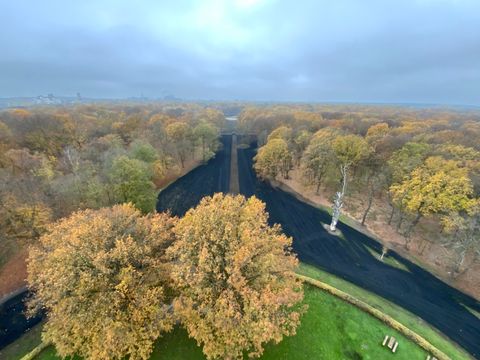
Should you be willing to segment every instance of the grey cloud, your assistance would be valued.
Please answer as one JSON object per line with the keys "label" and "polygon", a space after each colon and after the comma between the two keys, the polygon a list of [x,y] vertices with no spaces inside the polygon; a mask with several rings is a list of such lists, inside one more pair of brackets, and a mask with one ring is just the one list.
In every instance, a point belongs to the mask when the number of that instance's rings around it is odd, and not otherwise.
{"label": "grey cloud", "polygon": [[88,0],[81,2],[19,0],[7,2],[0,13],[1,28],[0,37],[0,96],[32,96],[44,93],[71,95],[77,92],[94,97],[124,97],[144,94],[152,98],[173,92],[176,96],[193,99],[212,99],[397,102],[418,102],[464,104],[480,104],[480,3],[468,0],[407,0],[400,2],[343,0],[334,2],[313,0],[288,2],[270,0],[230,1],[212,0],[176,2],[164,1],[98,1]]}

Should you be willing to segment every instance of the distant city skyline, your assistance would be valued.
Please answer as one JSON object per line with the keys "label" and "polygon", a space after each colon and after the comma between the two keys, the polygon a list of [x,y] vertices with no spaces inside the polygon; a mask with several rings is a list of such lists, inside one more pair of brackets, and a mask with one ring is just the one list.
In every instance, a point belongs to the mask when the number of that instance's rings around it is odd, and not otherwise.
{"label": "distant city skyline", "polygon": [[480,2],[472,0],[406,0],[401,2],[340,0],[335,2],[310,0],[293,2],[269,0],[212,0],[173,2],[146,0],[133,3],[122,0],[68,2],[56,0],[35,1],[26,0],[2,3],[0,43],[0,97],[33,97],[50,94],[74,97],[79,93],[86,98],[118,99],[135,97],[162,98],[169,95],[188,100],[369,103],[402,104],[480,105]]}

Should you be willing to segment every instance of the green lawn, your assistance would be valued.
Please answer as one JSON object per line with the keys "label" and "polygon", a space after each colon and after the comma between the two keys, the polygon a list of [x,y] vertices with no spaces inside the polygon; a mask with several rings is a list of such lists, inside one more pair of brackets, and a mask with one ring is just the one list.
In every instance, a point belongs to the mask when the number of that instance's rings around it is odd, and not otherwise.
{"label": "green lawn", "polygon": [[381,297],[374,294],[336,276],[320,270],[316,267],[301,263],[298,273],[316,279],[335,287],[378,309],[401,323],[423,337],[440,350],[453,359],[471,359],[471,356],[458,345],[454,343],[419,317]]}
{"label": "green lawn", "polygon": [[[305,302],[309,305],[309,309],[302,319],[301,325],[296,336],[284,339],[279,345],[268,344],[262,359],[370,359],[425,359],[426,355],[422,349],[376,319],[347,303],[310,285],[305,285]],[[185,360],[204,359],[201,349],[196,345],[195,340],[189,339],[185,330],[178,328],[171,333],[166,335],[158,341],[151,359]],[[380,346],[385,334],[394,335],[399,341],[399,347],[396,354],[392,354],[388,349]],[[25,342],[25,337],[15,343],[17,352],[11,353],[9,359],[19,358],[31,348],[29,343],[23,347],[21,342]],[[52,346],[40,354],[38,360],[49,360],[58,359]],[[21,351],[22,347],[26,350]]]}

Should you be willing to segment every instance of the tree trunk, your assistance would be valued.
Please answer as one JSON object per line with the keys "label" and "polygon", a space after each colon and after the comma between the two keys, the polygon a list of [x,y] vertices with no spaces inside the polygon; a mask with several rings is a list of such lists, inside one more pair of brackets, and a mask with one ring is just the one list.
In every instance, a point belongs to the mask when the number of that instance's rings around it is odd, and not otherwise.
{"label": "tree trunk", "polygon": [[373,185],[371,185],[370,188],[368,200],[368,205],[364,213],[362,218],[361,225],[364,226],[368,214],[371,208],[373,202],[373,198],[374,192]]}
{"label": "tree trunk", "polygon": [[385,246],[383,246],[382,249],[382,253],[380,259],[382,262],[384,257],[388,252],[388,248]]}
{"label": "tree trunk", "polygon": [[467,267],[465,267],[462,271],[462,266],[464,262],[466,254],[466,251],[461,251],[458,255],[457,261],[455,263],[453,274],[452,273],[453,278],[456,278],[461,275],[466,271]]}
{"label": "tree trunk", "polygon": [[399,233],[404,220],[405,219],[404,214],[402,210],[403,209],[398,209],[400,210],[399,215],[400,216],[396,227],[396,232]]}
{"label": "tree trunk", "polygon": [[391,208],[391,213],[390,213],[388,221],[388,225],[391,225],[394,215],[395,211],[395,206],[394,208],[393,203],[391,206],[392,210]]}
{"label": "tree trunk", "polygon": [[343,206],[343,195],[341,192],[337,192],[335,196],[334,204],[332,214],[332,220],[330,226],[330,231],[332,231],[332,232],[336,231],[336,226],[338,222],[340,214],[340,211]]}
{"label": "tree trunk", "polygon": [[420,255],[423,255],[426,248],[427,248],[428,242],[428,240],[427,242],[424,238],[421,244]]}
{"label": "tree trunk", "polygon": [[341,192],[337,192],[335,197],[333,209],[332,214],[332,220],[330,226],[330,231],[334,232],[335,230],[336,232],[336,226],[338,222],[340,215],[341,208],[343,207],[343,200],[346,188],[347,175],[348,167],[347,165],[341,165],[342,183],[342,188]]}
{"label": "tree trunk", "polygon": [[406,240],[406,246],[407,250],[409,248],[409,244],[411,240],[411,238],[410,238],[413,231],[413,230],[420,220],[422,216],[420,209],[419,209],[415,218],[412,222],[407,230],[404,235],[404,236]]}
{"label": "tree trunk", "polygon": [[391,225],[395,212],[395,208],[392,204],[391,207],[391,212],[389,216],[388,223],[388,225]]}

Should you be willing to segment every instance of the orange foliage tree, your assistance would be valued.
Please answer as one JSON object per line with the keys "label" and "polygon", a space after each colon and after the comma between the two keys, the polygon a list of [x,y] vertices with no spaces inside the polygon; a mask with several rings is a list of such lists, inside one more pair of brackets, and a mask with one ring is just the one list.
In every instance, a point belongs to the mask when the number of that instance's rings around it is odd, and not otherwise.
{"label": "orange foliage tree", "polygon": [[168,251],[173,266],[172,279],[180,295],[174,302],[174,311],[189,333],[202,346],[207,358],[242,359],[245,351],[251,357],[261,356],[263,350],[263,344],[270,341],[277,343],[285,336],[294,335],[304,309],[297,305],[304,298],[301,285],[293,273],[299,261],[290,250],[292,239],[281,234],[279,225],[268,226],[265,205],[254,197],[247,200],[242,196],[216,195],[204,198],[198,206],[187,213],[175,227],[176,241]]}
{"label": "orange foliage tree", "polygon": [[31,314],[41,307],[47,311],[47,321],[43,329],[42,339],[54,344],[59,355],[63,357],[77,354],[87,359],[121,359],[128,355],[130,359],[148,359],[155,341],[162,331],[171,330],[173,323],[173,316],[169,310],[170,300],[166,290],[169,284],[169,266],[165,256],[165,250],[173,240],[172,229],[176,220],[163,213],[142,217],[140,212],[130,205],[126,204],[98,210],[80,211],[52,225],[47,233],[41,237],[38,246],[31,249],[28,261],[28,285],[34,295],[29,304]]}

